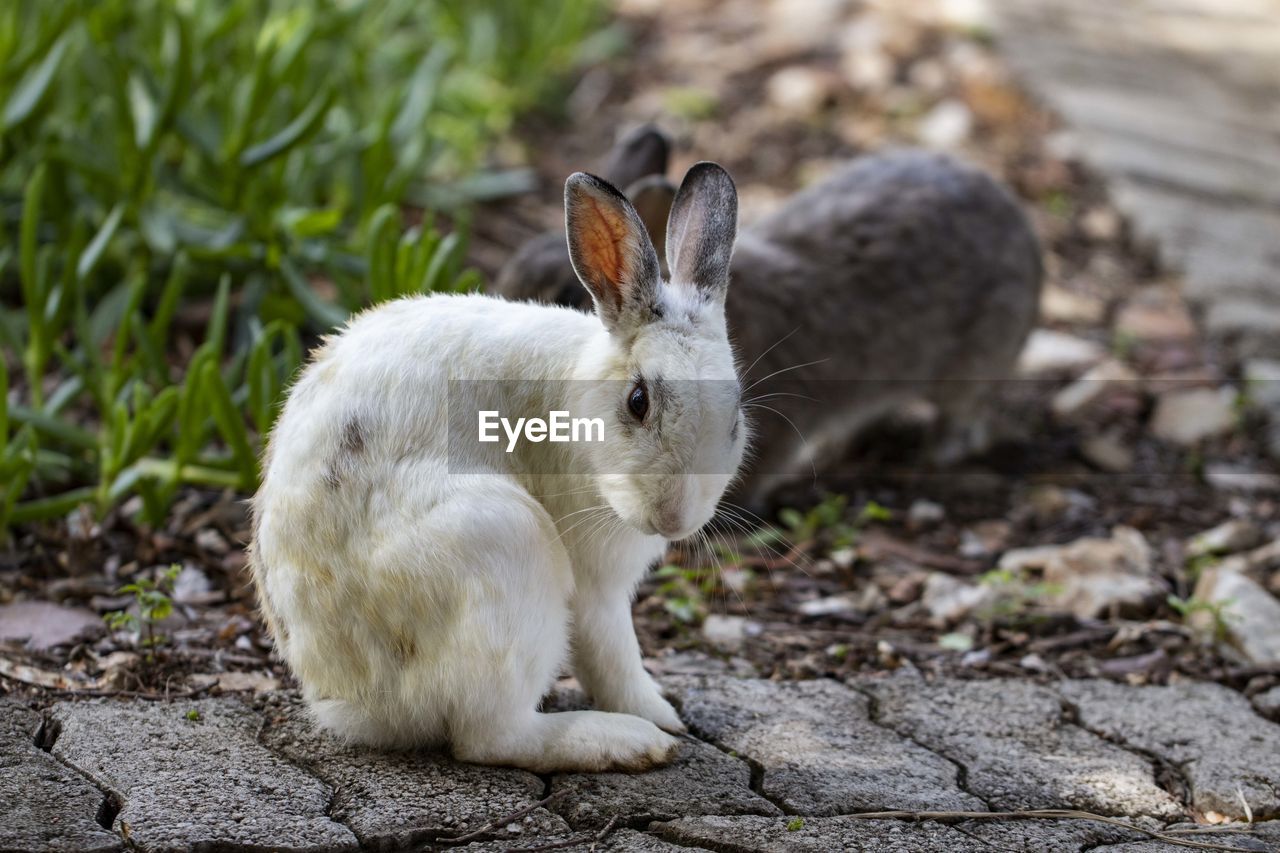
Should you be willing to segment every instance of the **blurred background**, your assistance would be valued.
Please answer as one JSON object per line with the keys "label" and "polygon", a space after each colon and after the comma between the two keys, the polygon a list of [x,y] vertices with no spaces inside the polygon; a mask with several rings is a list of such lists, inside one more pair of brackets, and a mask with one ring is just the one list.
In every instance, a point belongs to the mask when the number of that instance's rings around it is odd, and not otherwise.
{"label": "blurred background", "polygon": [[1006,0],[531,0],[386,0],[9,2],[0,8],[0,429],[0,676],[0,689],[150,689],[178,677],[196,689],[268,689],[284,679],[254,618],[244,549],[260,451],[289,379],[320,336],[363,307],[411,293],[483,289],[524,242],[559,223],[564,176],[598,166],[621,132],[652,121],[673,137],[672,178],[698,159],[717,159],[735,175],[748,224],[859,156],[900,145],[948,152],[985,169],[1017,195],[1042,242],[1046,275],[1038,325],[1002,398],[1000,438],[990,452],[940,473],[916,464],[916,446],[895,432],[859,447],[855,477],[816,483],[774,515],[738,518],[697,547],[675,547],[636,605],[647,654],[708,650],[765,675],[811,676],[898,665],[1043,676],[1062,673],[1162,682],[1177,672],[1216,679],[1257,696],[1280,686],[1280,416],[1280,109],[1280,5],[1273,0]]}

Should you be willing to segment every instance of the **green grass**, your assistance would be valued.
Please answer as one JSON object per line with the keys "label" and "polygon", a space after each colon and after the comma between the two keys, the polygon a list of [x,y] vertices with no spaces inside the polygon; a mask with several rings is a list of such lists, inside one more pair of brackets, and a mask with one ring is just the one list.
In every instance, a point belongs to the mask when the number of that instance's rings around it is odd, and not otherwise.
{"label": "green grass", "polygon": [[[137,494],[146,522],[160,524],[178,488],[190,484],[249,492],[256,486],[258,453],[309,336],[329,329],[366,305],[411,293],[474,288],[479,276],[463,269],[468,203],[523,188],[527,174],[485,170],[488,154],[521,112],[544,105],[584,47],[597,20],[598,0],[291,0],[93,0],[13,0],[0,6],[0,348],[0,532],[12,524],[57,518],[88,502],[98,514]],[[208,323],[196,334],[177,320],[192,306],[207,306]]]}

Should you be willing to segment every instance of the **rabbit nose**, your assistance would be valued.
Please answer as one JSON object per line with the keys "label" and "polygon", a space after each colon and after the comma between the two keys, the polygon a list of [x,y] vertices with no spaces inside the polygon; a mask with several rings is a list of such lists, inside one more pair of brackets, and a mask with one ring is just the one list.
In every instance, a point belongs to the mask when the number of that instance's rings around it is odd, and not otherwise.
{"label": "rabbit nose", "polygon": [[673,538],[683,529],[681,509],[678,503],[668,501],[661,503],[656,507],[651,523],[657,532],[669,538]]}
{"label": "rabbit nose", "polygon": [[678,515],[664,514],[660,514],[653,525],[658,532],[664,536],[673,539],[682,528]]}

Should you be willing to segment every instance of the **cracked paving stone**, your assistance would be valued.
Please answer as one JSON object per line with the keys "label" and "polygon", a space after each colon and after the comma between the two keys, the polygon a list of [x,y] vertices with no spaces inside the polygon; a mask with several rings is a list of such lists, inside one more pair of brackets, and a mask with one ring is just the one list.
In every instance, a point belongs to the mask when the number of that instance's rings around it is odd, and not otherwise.
{"label": "cracked paving stone", "polygon": [[[52,753],[94,780],[123,804],[114,825],[134,849],[149,853],[197,848],[223,850],[243,848],[332,853],[357,848],[352,831],[327,817],[330,792],[321,781],[269,752],[257,741],[262,718],[235,699],[208,699],[184,704],[60,703],[51,712],[57,734]],[[195,711],[199,719],[188,719],[188,711]]]}
{"label": "cracked paving stone", "polygon": [[91,853],[121,850],[121,840],[98,823],[98,815],[108,815],[105,795],[81,776],[38,747],[34,741],[42,721],[39,714],[13,702],[0,701],[0,805],[0,850],[56,853],[60,851],[84,851]]}
{"label": "cracked paving stone", "polygon": [[701,737],[744,758],[763,770],[759,792],[791,813],[821,815],[884,809],[982,810],[985,804],[960,789],[955,765],[871,721],[868,698],[835,681],[780,682],[705,676],[668,678],[663,681],[679,701],[683,720]]}
{"label": "cracked paving stone", "polygon": [[569,792],[553,807],[576,828],[600,828],[616,817],[625,825],[639,825],[654,820],[670,820],[685,816],[746,814],[781,815],[777,806],[750,790],[751,769],[744,761],[730,756],[708,744],[690,739],[681,744],[680,752],[673,764],[642,774],[611,773],[562,775],[552,779],[551,793]]}
{"label": "cracked paving stone", "polygon": [[946,825],[934,821],[874,820],[840,816],[828,817],[780,818],[707,816],[651,825],[650,830],[660,837],[682,845],[702,845],[715,850],[731,850],[735,853],[827,853],[838,850],[883,853],[962,853],[998,850],[1007,853],[1070,853],[1141,836],[1134,832],[1086,821],[1017,821],[994,823],[973,821]]}
{"label": "cracked paving stone", "polygon": [[1110,815],[1148,816],[1166,820],[1181,818],[1183,810],[1175,798],[1155,783],[1153,766],[1147,760],[1106,741],[1066,720],[1060,697],[1050,689],[1023,681],[964,681],[949,679],[928,682],[914,676],[862,680],[855,683],[876,697],[876,720],[966,768],[965,788],[988,802],[993,809],[1073,808]]}
{"label": "cracked paving stone", "polygon": [[[526,839],[519,847],[553,844],[564,844],[572,839],[581,839],[580,843],[574,843],[552,848],[557,853],[676,853],[707,849],[689,844],[674,844],[636,830],[622,829],[607,835],[603,840],[597,841],[594,834],[581,832],[565,838]],[[510,842],[485,842],[452,849],[469,853],[488,853],[512,849],[514,845]]]}
{"label": "cracked paving stone", "polygon": [[[427,840],[464,834],[526,808],[543,798],[544,784],[536,775],[520,770],[463,764],[441,754],[426,752],[379,752],[366,747],[348,746],[329,735],[313,729],[299,705],[286,703],[283,708],[268,709],[269,723],[262,740],[266,746],[327,782],[335,791],[330,814],[351,829],[365,848],[399,849]],[[546,836],[568,836],[570,829],[563,819],[540,807],[526,815],[495,829],[494,836],[524,839]]]}
{"label": "cracked paving stone", "polygon": [[1059,685],[1060,692],[1075,707],[1082,726],[1155,756],[1179,769],[1190,788],[1192,807],[1202,813],[1214,812],[1234,820],[1246,820],[1245,801],[1256,821],[1280,817],[1280,726],[1256,715],[1245,697],[1227,688],[1211,683],[1192,683],[1164,686],[1132,686],[1100,681],[1072,681]]}
{"label": "cracked paving stone", "polygon": [[[1210,835],[1183,836],[1192,840],[1211,843],[1246,851],[1258,851],[1258,853],[1274,853],[1280,849],[1280,820],[1242,827],[1240,832],[1221,833],[1215,832]],[[1189,848],[1156,839],[1120,844],[1099,849],[1100,853],[1185,853]],[[1188,824],[1186,828],[1203,828]]]}

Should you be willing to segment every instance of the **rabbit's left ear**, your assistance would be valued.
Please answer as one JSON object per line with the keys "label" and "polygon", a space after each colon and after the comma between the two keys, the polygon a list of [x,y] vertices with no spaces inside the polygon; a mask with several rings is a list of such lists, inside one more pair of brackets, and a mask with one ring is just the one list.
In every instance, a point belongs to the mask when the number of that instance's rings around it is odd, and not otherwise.
{"label": "rabbit's left ear", "polygon": [[731,177],[720,165],[709,162],[700,162],[691,167],[676,194],[667,225],[666,254],[672,283],[694,284],[703,293],[723,298],[727,290],[733,246],[736,238],[737,214],[737,193]]}
{"label": "rabbit's left ear", "polygon": [[659,260],[639,215],[623,194],[603,179],[584,173],[576,173],[567,180],[565,191],[566,225],[570,258],[578,277],[590,292],[601,320],[611,332],[639,325],[653,316],[661,286]]}

